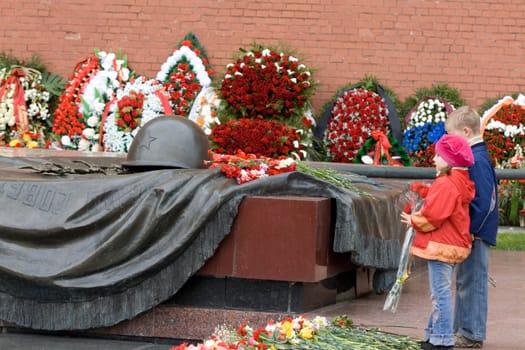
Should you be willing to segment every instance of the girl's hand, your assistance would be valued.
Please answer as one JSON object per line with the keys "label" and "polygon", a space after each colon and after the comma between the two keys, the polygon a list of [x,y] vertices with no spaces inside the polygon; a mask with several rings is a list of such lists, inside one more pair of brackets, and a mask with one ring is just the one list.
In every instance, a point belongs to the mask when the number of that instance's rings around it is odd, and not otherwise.
{"label": "girl's hand", "polygon": [[406,224],[407,226],[411,226],[411,215],[405,212],[401,212],[401,222]]}

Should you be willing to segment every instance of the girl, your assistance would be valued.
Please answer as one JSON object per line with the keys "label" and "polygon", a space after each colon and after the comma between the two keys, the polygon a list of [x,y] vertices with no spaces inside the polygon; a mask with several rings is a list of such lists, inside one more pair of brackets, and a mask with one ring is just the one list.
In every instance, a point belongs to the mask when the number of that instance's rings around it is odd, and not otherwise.
{"label": "girl", "polygon": [[460,262],[467,258],[470,252],[472,241],[469,231],[469,204],[474,197],[475,192],[473,182],[469,179],[468,168],[474,161],[470,145],[462,136],[445,134],[436,144],[434,159],[437,175],[430,188],[421,210],[411,215],[405,212],[401,213],[401,222],[414,227],[416,233],[411,250],[411,254],[427,260],[432,304],[432,309],[429,319],[428,326],[425,330],[425,341],[421,343],[421,349],[452,349],[454,344],[452,301],[452,293],[451,286],[455,264]]}

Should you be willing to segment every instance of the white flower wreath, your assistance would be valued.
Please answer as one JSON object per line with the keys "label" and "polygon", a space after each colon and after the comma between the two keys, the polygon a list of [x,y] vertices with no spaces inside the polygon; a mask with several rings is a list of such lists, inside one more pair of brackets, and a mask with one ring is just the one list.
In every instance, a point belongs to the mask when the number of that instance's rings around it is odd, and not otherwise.
{"label": "white flower wreath", "polygon": [[173,54],[168,57],[167,61],[162,64],[161,69],[157,74],[156,79],[161,82],[165,82],[171,69],[185,56],[188,60],[192,66],[198,80],[200,84],[203,88],[207,87],[211,84],[211,80],[206,69],[206,68],[201,59],[190,47],[183,45],[178,49],[173,52]]}
{"label": "white flower wreath", "polygon": [[[145,123],[165,113],[162,102],[157,94],[160,90],[162,94],[163,87],[154,79],[148,79],[144,77],[138,77],[132,82],[128,82],[123,88],[116,91],[116,98],[109,107],[109,112],[103,127],[104,132],[103,137],[104,151],[113,152],[128,152],[132,142],[138,131]],[[118,101],[123,97],[128,95],[132,91],[144,94],[144,104],[142,109],[141,122],[139,126],[129,132],[125,132],[118,127],[116,122]]]}

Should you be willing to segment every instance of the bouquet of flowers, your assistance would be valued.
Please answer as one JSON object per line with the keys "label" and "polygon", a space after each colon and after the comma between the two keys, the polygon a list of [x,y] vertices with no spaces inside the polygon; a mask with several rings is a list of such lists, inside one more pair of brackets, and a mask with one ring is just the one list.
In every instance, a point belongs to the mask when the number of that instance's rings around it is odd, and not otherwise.
{"label": "bouquet of flowers", "polygon": [[323,140],[327,148],[327,155],[332,161],[345,163],[354,162],[354,158],[374,130],[378,130],[385,134],[388,132],[388,120],[387,115],[388,111],[385,105],[383,98],[375,92],[360,88],[354,88],[344,92],[336,98],[331,112],[332,116],[328,121],[327,127],[324,133]]}
{"label": "bouquet of flowers", "polygon": [[296,349],[300,350],[315,349],[350,349],[357,348],[365,350],[390,349],[408,350],[420,348],[416,340],[405,336],[384,333],[376,329],[355,326],[352,321],[345,316],[337,316],[330,322],[324,317],[317,316],[311,319],[301,316],[293,318],[288,317],[278,322],[270,321],[263,327],[255,329],[245,323],[241,324],[236,330],[224,325],[217,327],[211,338],[197,345],[190,345],[186,342],[169,350],[220,350],[243,349]]}
{"label": "bouquet of flowers", "polygon": [[170,97],[170,102],[175,113],[180,116],[188,116],[195,98],[202,88],[208,87],[211,83],[210,77],[213,73],[203,49],[199,45],[197,37],[190,33],[185,38],[162,65],[160,70],[157,74],[156,79],[163,84]]}
{"label": "bouquet of flowers", "polygon": [[[404,285],[410,275],[410,268],[409,264],[410,258],[410,250],[415,234],[414,228],[411,225],[406,232],[401,250],[400,261],[398,268],[396,281],[395,282],[388,294],[383,307],[383,310],[389,310],[392,312],[396,312],[399,302],[403,285]],[[421,208],[422,204],[428,193],[430,186],[427,184],[420,182],[415,182],[410,185],[410,191],[406,193],[407,202],[404,208],[404,212],[412,214]]]}
{"label": "bouquet of flowers", "polygon": [[22,148],[31,148],[29,149],[38,148],[47,148],[50,141],[45,140],[42,134],[28,131],[22,134],[12,138],[6,145],[7,147]]}
{"label": "bouquet of flowers", "polygon": [[[41,83],[42,75],[38,70],[26,67],[16,66],[12,66],[9,70],[5,68],[0,70],[0,134],[7,145],[11,144],[11,141],[18,146],[37,147],[44,147],[46,143],[45,140],[48,136],[51,122],[50,120],[49,103],[52,95],[46,90],[45,86]],[[36,142],[24,142],[29,138]]]}
{"label": "bouquet of flowers", "polygon": [[360,195],[373,198],[371,195],[357,188],[352,180],[350,176],[339,173],[332,169],[320,167],[309,167],[302,162],[286,156],[280,156],[276,158],[265,157],[258,156],[252,153],[248,153],[238,150],[236,154],[220,154],[210,151],[212,160],[204,164],[210,168],[220,168],[223,173],[229,178],[235,178],[238,184],[241,184],[261,178],[288,172],[299,171],[330,183],[336,186],[350,190]]}
{"label": "bouquet of flowers", "polygon": [[89,56],[77,65],[69,81],[66,85],[64,93],[59,97],[59,104],[54,113],[53,130],[56,148],[84,151],[100,151],[99,142],[100,137],[101,119],[106,105],[114,96],[116,90],[130,78],[130,72],[125,58],[119,58],[116,54],[103,51],[95,50],[95,54]]}
{"label": "bouquet of flowers", "polygon": [[238,184],[242,184],[260,178],[296,170],[296,165],[293,159],[282,156],[278,158],[258,157],[254,154],[248,154],[238,149],[237,154],[222,154],[212,153],[212,160],[205,164],[210,168],[220,168],[223,173],[229,178],[235,178]]}
{"label": "bouquet of flowers", "polygon": [[416,105],[407,115],[407,121],[404,133],[403,145],[407,150],[409,156],[414,166],[427,167],[433,166],[433,160],[435,144],[445,132],[445,123],[448,113],[454,110],[454,107],[441,98],[437,97],[426,97],[419,101]]}
{"label": "bouquet of flowers", "polygon": [[128,152],[132,142],[138,131],[144,124],[153,119],[164,114],[171,115],[172,111],[169,102],[169,97],[161,84],[156,79],[148,79],[144,77],[139,77],[129,81],[124,87],[117,90],[115,98],[109,102],[103,115],[102,120],[103,129],[101,132],[103,144],[103,150],[111,152]]}

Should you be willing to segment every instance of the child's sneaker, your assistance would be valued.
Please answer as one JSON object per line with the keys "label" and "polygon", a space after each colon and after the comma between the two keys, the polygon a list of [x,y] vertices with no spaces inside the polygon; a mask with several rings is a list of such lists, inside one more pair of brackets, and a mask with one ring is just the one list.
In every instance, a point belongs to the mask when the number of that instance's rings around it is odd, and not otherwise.
{"label": "child's sneaker", "polygon": [[420,348],[423,350],[439,350],[452,349],[455,347],[451,346],[448,346],[434,345],[427,341],[423,341],[425,342],[419,342]]}
{"label": "child's sneaker", "polygon": [[455,336],[455,347],[460,348],[481,348],[483,347],[483,343],[482,341],[474,340],[469,339],[462,335],[458,334],[456,335]]}

